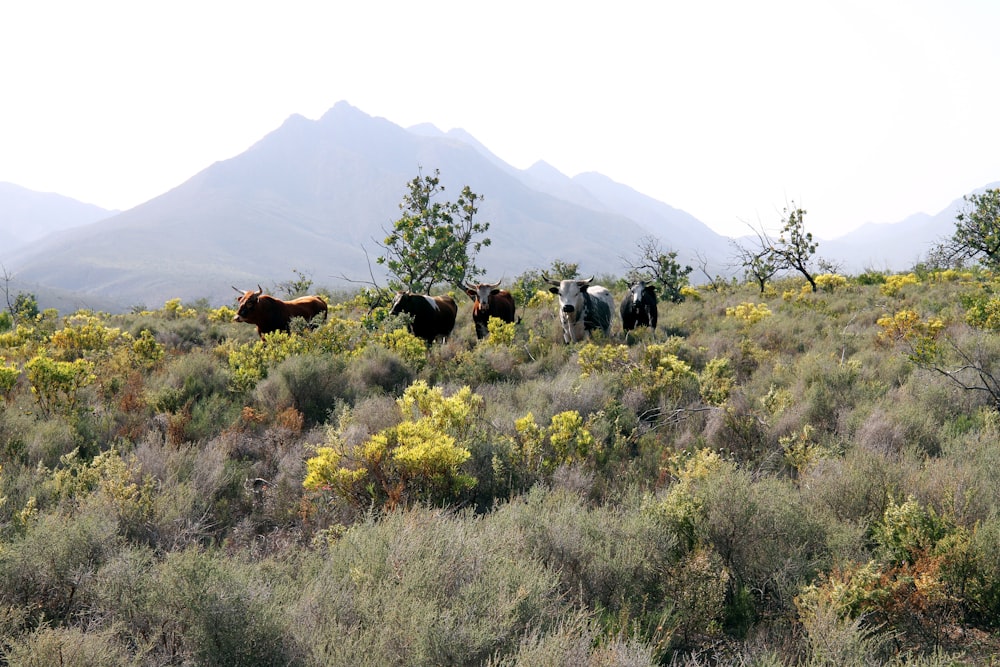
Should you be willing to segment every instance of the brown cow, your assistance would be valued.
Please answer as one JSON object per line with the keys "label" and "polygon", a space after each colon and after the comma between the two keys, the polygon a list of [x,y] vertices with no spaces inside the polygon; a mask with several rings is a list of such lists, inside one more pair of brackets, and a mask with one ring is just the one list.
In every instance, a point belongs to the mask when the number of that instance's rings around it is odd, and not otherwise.
{"label": "brown cow", "polygon": [[461,285],[462,288],[473,301],[473,319],[477,337],[480,341],[488,336],[488,322],[490,317],[494,317],[508,323],[515,322],[515,303],[512,295],[506,290],[499,290],[500,281],[492,284],[479,284],[475,286]]}
{"label": "brown cow", "polygon": [[262,289],[259,284],[257,291],[242,291],[235,287],[232,288],[241,294],[238,300],[238,310],[232,321],[250,323],[257,326],[258,334],[262,339],[266,334],[279,330],[290,332],[290,320],[295,317],[301,317],[308,322],[322,312],[324,322],[327,316],[327,304],[320,296],[303,296],[287,302],[262,293]]}

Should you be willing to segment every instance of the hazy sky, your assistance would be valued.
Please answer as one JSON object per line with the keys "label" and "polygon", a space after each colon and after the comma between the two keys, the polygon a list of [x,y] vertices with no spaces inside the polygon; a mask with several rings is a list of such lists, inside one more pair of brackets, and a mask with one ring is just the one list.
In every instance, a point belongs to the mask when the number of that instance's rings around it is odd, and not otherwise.
{"label": "hazy sky", "polygon": [[593,170],[692,214],[723,234],[748,233],[747,224],[775,226],[787,202],[807,208],[806,228],[827,239],[869,222],[896,222],[915,212],[936,213],[960,195],[1000,179],[1000,3],[993,0],[712,0],[436,2],[328,1],[318,2],[33,0],[0,4],[0,179],[35,190],[56,192],[108,208],[129,209],[181,183],[212,163],[238,155],[294,113],[316,119],[340,100],[405,127],[428,121],[443,130],[463,128],[516,168],[544,160],[567,175]]}

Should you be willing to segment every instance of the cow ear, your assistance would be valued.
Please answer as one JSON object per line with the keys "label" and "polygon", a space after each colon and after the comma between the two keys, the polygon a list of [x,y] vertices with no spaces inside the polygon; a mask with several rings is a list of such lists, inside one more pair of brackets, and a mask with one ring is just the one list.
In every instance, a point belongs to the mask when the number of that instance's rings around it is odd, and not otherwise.
{"label": "cow ear", "polygon": [[500,290],[497,288],[495,288],[490,291],[491,296],[492,295],[494,295],[499,294]]}
{"label": "cow ear", "polygon": [[655,294],[656,293],[656,289],[655,285],[647,285],[646,288],[648,290]]}
{"label": "cow ear", "polygon": [[559,287],[556,287],[554,286],[549,288],[549,291],[554,294],[559,294]]}
{"label": "cow ear", "polygon": [[477,297],[477,292],[474,290],[469,288],[465,288],[464,290],[467,295],[468,295],[470,299],[475,300]]}

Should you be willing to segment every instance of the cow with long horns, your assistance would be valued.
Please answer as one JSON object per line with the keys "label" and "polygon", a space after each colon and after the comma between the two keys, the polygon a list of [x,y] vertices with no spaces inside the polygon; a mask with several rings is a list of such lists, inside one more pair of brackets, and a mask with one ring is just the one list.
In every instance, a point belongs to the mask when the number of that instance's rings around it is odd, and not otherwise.
{"label": "cow with long horns", "polygon": [[473,301],[473,318],[477,339],[482,340],[488,336],[488,322],[491,317],[497,318],[507,323],[513,323],[515,319],[515,302],[509,291],[498,289],[501,281],[491,284],[483,283],[473,286],[462,284],[461,287]]}
{"label": "cow with long horns", "polygon": [[287,302],[263,293],[259,284],[257,291],[244,291],[232,286],[241,295],[238,299],[237,312],[232,321],[250,323],[257,326],[258,334],[262,338],[267,334],[278,330],[290,332],[290,322],[295,317],[302,317],[307,323],[322,312],[324,322],[327,316],[327,304],[320,296],[303,296]]}
{"label": "cow with long horns", "polygon": [[555,280],[544,277],[551,286],[549,291],[558,296],[560,320],[562,325],[564,341],[568,343],[582,341],[587,333],[599,328],[606,337],[610,336],[610,330],[615,306],[614,299],[609,290],[599,285],[592,285],[593,277],[585,280]]}
{"label": "cow with long horns", "polygon": [[447,295],[439,296],[424,295],[400,291],[396,296],[390,308],[390,315],[408,314],[411,318],[410,329],[412,334],[424,340],[429,344],[439,337],[446,339],[453,330],[457,315],[457,304],[452,297]]}

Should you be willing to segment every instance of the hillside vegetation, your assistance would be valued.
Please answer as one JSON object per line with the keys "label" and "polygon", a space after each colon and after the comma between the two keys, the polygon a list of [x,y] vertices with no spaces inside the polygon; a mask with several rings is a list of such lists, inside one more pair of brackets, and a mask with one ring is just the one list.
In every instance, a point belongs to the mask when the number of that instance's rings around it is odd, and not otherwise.
{"label": "hillside vegetation", "polygon": [[[452,338],[428,348],[361,295],[332,295],[328,322],[259,340],[253,326],[230,322],[234,312],[169,301],[160,310],[123,315],[41,312],[0,334],[0,654],[8,665],[742,665],[992,664],[1000,618],[1000,462],[998,283],[982,272],[946,271],[905,275],[817,276],[817,293],[800,280],[692,290],[682,303],[661,303],[659,328],[582,343],[563,345],[554,299],[530,273],[512,282],[521,321],[514,326],[491,322],[491,338],[477,344],[466,297]],[[618,298],[626,286],[604,277]]]}

